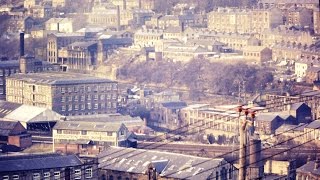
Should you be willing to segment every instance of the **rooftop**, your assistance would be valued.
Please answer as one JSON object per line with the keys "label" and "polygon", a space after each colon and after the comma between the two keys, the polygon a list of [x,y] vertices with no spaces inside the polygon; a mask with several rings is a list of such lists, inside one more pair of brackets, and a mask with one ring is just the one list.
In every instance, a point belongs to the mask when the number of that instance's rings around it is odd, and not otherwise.
{"label": "rooftop", "polygon": [[54,85],[65,85],[80,84],[89,83],[87,84],[96,83],[108,83],[115,82],[110,80],[96,77],[85,74],[68,73],[64,72],[57,73],[51,72],[46,72],[42,73],[38,73],[20,74],[15,74],[9,77],[11,79],[17,79],[22,80],[26,82],[33,83],[41,84]]}
{"label": "rooftop", "polygon": [[61,168],[66,167],[79,166],[83,164],[80,160],[76,155],[36,155],[38,156],[32,155],[28,155],[30,156],[17,156],[16,158],[12,158],[0,157],[0,172],[23,171],[29,171],[43,169]]}
{"label": "rooftop", "polygon": [[76,130],[81,130],[93,131],[108,132],[116,132],[120,129],[123,124],[121,123],[100,122],[87,121],[58,121],[53,128],[54,129]]}
{"label": "rooftop", "polygon": [[99,164],[99,168],[125,172],[130,172],[134,173],[145,174],[150,164],[157,169],[155,170],[163,177],[173,179],[192,179],[196,180],[203,179],[208,179],[215,170],[211,168],[217,166],[222,163],[227,164],[222,158],[213,159],[172,153],[138,149],[127,148],[113,147],[108,147],[105,151],[98,155]]}

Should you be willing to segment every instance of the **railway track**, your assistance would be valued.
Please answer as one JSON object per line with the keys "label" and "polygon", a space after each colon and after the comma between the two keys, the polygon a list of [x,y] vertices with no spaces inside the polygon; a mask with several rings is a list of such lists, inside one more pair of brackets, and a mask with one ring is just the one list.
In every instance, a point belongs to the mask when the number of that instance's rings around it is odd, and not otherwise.
{"label": "railway track", "polygon": [[[234,151],[235,155],[236,153],[237,155],[239,146],[233,146],[235,147],[229,146],[210,145],[194,144],[186,144],[166,143],[144,142],[138,142],[138,144],[137,148],[142,149],[151,149],[164,151],[175,152],[191,154],[207,153],[209,155],[214,156],[226,154],[233,154],[231,153],[227,153]],[[287,155],[290,153],[295,154],[299,154],[308,155],[313,154],[320,153],[320,149],[310,148],[302,147],[304,148],[291,149],[290,147],[282,146],[280,147],[275,147],[271,148],[265,147],[262,148],[262,155],[266,157],[267,156],[271,156],[275,155],[279,156],[283,155]]]}

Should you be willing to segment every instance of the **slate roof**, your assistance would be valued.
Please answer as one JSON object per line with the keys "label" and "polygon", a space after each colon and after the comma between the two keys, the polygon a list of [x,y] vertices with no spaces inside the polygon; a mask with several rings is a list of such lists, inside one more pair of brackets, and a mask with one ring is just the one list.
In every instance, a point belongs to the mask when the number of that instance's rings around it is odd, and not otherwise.
{"label": "slate roof", "polygon": [[163,107],[170,109],[181,109],[187,106],[188,105],[184,102],[163,102],[165,103],[161,103]]}
{"label": "slate roof", "polygon": [[7,61],[0,61],[0,68],[11,67],[19,67],[19,60],[11,60]]}
{"label": "slate roof", "polygon": [[104,122],[80,121],[58,121],[53,128],[53,129],[74,130],[84,130],[91,131],[110,132],[115,132],[119,131],[119,130],[123,124],[121,123],[108,123]]}
{"label": "slate roof", "polygon": [[308,125],[306,124],[302,124],[302,123],[298,125],[295,125],[285,124],[281,125],[277,130],[276,128],[276,135],[277,133],[290,132],[295,132],[293,131],[300,132],[304,132],[304,128]]}
{"label": "slate roof", "polygon": [[138,149],[115,147],[108,147],[106,150],[98,155],[99,168],[124,172],[129,172],[139,174],[145,174],[150,164],[159,169],[155,170],[163,177],[173,179],[195,179],[193,180],[207,179],[214,171],[213,167],[217,166],[222,163],[224,164],[228,164],[225,160],[221,158],[213,159],[172,153]]}
{"label": "slate roof", "polygon": [[102,83],[115,82],[110,80],[102,78],[95,77],[85,74],[67,73],[46,72],[42,73],[38,73],[20,74],[15,74],[7,78],[14,79],[16,79],[23,80],[30,83],[44,84],[53,85],[66,85],[79,84],[83,84],[88,83],[86,84],[97,83]]}
{"label": "slate roof", "polygon": [[310,174],[310,173],[315,175],[320,176],[320,166],[316,169],[315,170],[315,165],[316,161],[309,161],[311,162],[307,162],[307,163],[296,170],[298,172],[306,173]]}
{"label": "slate roof", "polygon": [[13,111],[17,109],[19,107],[23,105],[21,104],[15,103],[4,101],[0,101],[0,118],[4,118],[5,116],[9,114]]}
{"label": "slate roof", "polygon": [[306,107],[306,104],[302,102],[298,103],[295,103],[291,105],[290,110],[296,110],[300,108],[301,106],[305,105]]}
{"label": "slate roof", "polygon": [[309,124],[305,127],[307,128],[312,129],[320,129],[320,120],[317,120],[313,121]]}
{"label": "slate roof", "polygon": [[10,135],[10,132],[14,129],[18,122],[8,121],[4,121],[0,120],[0,136],[6,136]]}
{"label": "slate roof", "polygon": [[262,113],[258,114],[255,120],[258,121],[272,121],[277,118],[278,118],[280,117],[276,114],[272,113]]}
{"label": "slate roof", "polygon": [[25,156],[13,158],[6,158],[0,157],[0,172],[22,171],[27,171],[45,169],[59,168],[75,166],[79,166],[83,164],[77,156],[73,155],[41,155],[35,156],[31,155],[29,156]]}

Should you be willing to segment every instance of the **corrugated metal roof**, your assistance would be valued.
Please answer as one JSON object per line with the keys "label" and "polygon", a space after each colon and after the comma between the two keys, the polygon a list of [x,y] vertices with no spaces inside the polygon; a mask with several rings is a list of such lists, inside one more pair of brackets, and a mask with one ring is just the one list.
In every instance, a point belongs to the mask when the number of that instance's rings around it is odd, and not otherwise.
{"label": "corrugated metal roof", "polygon": [[58,121],[53,128],[54,129],[73,130],[80,130],[78,131],[84,130],[91,131],[110,132],[115,132],[119,131],[119,130],[123,124],[121,123],[113,123],[101,122],[83,121]]}
{"label": "corrugated metal roof", "polygon": [[172,153],[138,149],[115,147],[108,147],[105,151],[98,155],[99,164],[99,168],[125,172],[129,171],[133,173],[145,174],[148,169],[149,165],[156,167],[161,177],[171,178],[178,179],[192,179],[196,180],[203,179],[208,179],[212,173],[216,171],[211,167],[217,167],[220,163],[224,163],[228,167],[228,163],[221,158],[213,159]]}

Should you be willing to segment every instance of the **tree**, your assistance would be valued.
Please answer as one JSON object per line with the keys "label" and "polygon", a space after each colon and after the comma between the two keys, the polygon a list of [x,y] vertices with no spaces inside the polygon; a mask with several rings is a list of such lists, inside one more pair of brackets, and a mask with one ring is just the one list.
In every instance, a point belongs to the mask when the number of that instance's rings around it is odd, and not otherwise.
{"label": "tree", "polygon": [[215,136],[214,138],[213,134],[211,134],[208,136],[208,140],[210,144],[216,143],[215,142]]}

